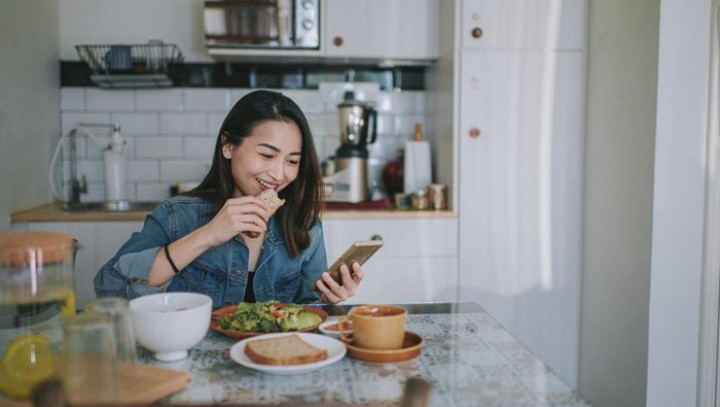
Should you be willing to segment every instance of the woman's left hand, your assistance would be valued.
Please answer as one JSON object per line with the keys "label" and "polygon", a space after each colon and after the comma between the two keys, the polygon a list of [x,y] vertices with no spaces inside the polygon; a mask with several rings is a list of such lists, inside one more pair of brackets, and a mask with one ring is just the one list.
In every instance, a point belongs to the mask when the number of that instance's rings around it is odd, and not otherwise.
{"label": "woman's left hand", "polygon": [[321,300],[326,303],[335,304],[346,300],[355,295],[357,287],[364,277],[364,273],[360,264],[354,261],[352,274],[346,265],[341,265],[340,272],[342,284],[338,284],[326,271],[316,283],[322,294]]}

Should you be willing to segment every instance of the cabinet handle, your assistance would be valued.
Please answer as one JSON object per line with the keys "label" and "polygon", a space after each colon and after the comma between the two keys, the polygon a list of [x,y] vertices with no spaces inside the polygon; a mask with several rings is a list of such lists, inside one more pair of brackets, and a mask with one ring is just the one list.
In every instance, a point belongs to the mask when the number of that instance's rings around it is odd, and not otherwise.
{"label": "cabinet handle", "polygon": [[342,37],[341,36],[337,36],[333,38],[333,43],[336,47],[340,47],[343,45],[344,41]]}
{"label": "cabinet handle", "polygon": [[471,36],[476,39],[478,39],[482,37],[483,35],[483,31],[481,28],[477,27],[475,28],[473,28],[471,32]]}
{"label": "cabinet handle", "polygon": [[470,138],[475,139],[479,137],[481,132],[480,133],[480,129],[474,127],[470,129],[469,134]]}
{"label": "cabinet handle", "polygon": [[380,235],[376,234],[371,237],[371,240],[381,240],[382,242],[383,238]]}

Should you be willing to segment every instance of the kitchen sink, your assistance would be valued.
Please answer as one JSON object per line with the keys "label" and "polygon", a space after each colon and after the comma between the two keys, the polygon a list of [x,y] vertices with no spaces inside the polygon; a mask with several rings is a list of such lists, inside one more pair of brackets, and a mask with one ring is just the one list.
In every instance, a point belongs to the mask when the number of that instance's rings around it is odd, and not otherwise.
{"label": "kitchen sink", "polygon": [[130,212],[137,211],[150,212],[160,203],[153,201],[134,201],[120,200],[118,201],[99,201],[91,202],[69,203],[64,204],[61,208],[61,210],[69,212]]}

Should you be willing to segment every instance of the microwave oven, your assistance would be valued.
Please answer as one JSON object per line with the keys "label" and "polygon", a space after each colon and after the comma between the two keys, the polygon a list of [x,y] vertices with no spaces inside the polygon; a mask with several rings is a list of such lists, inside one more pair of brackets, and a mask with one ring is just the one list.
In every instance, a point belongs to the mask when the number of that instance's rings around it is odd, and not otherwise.
{"label": "microwave oven", "polygon": [[218,49],[272,49],[295,50],[320,50],[320,0],[205,0],[204,5],[204,25],[205,43],[209,50]]}

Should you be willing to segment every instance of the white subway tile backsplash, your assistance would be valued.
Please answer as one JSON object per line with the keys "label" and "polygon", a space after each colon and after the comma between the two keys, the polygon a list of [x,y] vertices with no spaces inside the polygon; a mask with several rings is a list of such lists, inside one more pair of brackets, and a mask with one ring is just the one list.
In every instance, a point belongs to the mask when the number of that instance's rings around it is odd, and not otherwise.
{"label": "white subway tile backsplash", "polygon": [[183,148],[182,137],[178,136],[166,136],[162,137],[150,136],[143,136],[135,138],[135,157],[140,158],[181,158],[183,155]]}
{"label": "white subway tile backsplash", "polygon": [[383,92],[378,95],[374,103],[374,108],[379,112],[393,112],[393,98],[391,97],[391,93],[387,92]]}
{"label": "white subway tile backsplash", "polygon": [[[214,89],[192,88],[117,90],[110,91],[93,88],[62,88],[61,93],[61,122],[64,135],[79,123],[119,124],[127,142],[128,199],[159,201],[169,196],[170,186],[176,182],[199,182],[206,174],[210,165],[218,131],[230,108],[251,89]],[[377,83],[321,83],[319,90],[278,90],[294,100],[306,114],[321,161],[334,154],[339,145],[339,120],[337,104],[341,102],[345,88],[356,89],[356,99],[372,102],[378,111],[378,137],[376,143],[369,146],[370,172],[377,175],[387,160],[395,158],[405,141],[412,139],[415,123],[425,124],[425,91],[380,91]],[[89,193],[82,196],[82,200],[104,200],[104,181],[103,146],[97,144],[84,135],[78,135],[78,174],[87,176]],[[67,148],[63,148],[59,167],[63,176],[62,194],[66,196],[69,169]],[[98,129],[96,136],[103,138],[108,136],[106,129]]]}
{"label": "white subway tile backsplash", "polygon": [[123,134],[158,134],[160,126],[159,113],[112,113],[111,116],[113,123],[119,125]]}
{"label": "white subway tile backsplash", "polygon": [[283,90],[282,93],[293,100],[300,108],[306,116],[310,113],[318,113],[323,112],[324,105],[318,96],[318,92],[314,90],[296,90]]}
{"label": "white subway tile backsplash", "polygon": [[72,88],[68,87],[61,89],[61,111],[81,110],[85,110],[85,88]]}
{"label": "white subway tile backsplash", "polygon": [[135,90],[135,109],[138,111],[183,111],[183,93],[181,88],[172,88],[170,89],[149,89]]}
{"label": "white subway tile backsplash", "polygon": [[184,110],[188,112],[195,111],[220,111],[227,113],[230,107],[230,89],[216,89],[190,88],[184,90]]}
{"label": "white subway tile backsplash", "polygon": [[92,160],[82,159],[77,161],[77,174],[80,180],[84,174],[88,182],[98,181],[99,182],[104,182],[104,165],[103,161],[99,160]]}
{"label": "white subway tile backsplash", "polygon": [[207,134],[208,123],[207,114],[205,113],[160,113],[160,134]]}
{"label": "white subway tile backsplash", "polygon": [[227,112],[220,113],[218,112],[210,112],[207,117],[208,125],[207,129],[207,133],[213,137],[217,137],[218,133],[227,114]]}
{"label": "white subway tile backsplash", "polygon": [[308,115],[308,119],[311,131],[315,137],[333,137],[338,138],[340,133],[340,124],[337,110],[334,112],[327,112]]}
{"label": "white subway tile backsplash", "polygon": [[166,183],[138,183],[136,186],[136,199],[140,201],[162,201],[170,196],[170,184]]}
{"label": "white subway tile backsplash", "polygon": [[99,88],[86,88],[85,94],[87,111],[104,111],[108,110],[113,111],[134,111],[134,92],[131,90],[113,90],[111,91]]}
{"label": "white subway tile backsplash", "polygon": [[174,182],[195,181],[199,181],[206,175],[212,159],[207,160],[162,160],[161,165],[161,181],[172,183]]}
{"label": "white subway tile backsplash", "polygon": [[408,113],[420,113],[424,114],[425,109],[424,102],[424,92],[410,91],[403,91],[401,92],[393,92],[387,93],[384,97],[389,98],[392,104],[391,111],[397,114]]}
{"label": "white subway tile backsplash", "polygon": [[425,118],[424,114],[407,114],[405,115],[400,115],[396,116],[394,123],[394,129],[393,133],[397,134],[409,140],[413,139],[414,136],[415,124],[420,123],[423,127],[423,132],[425,129]]}
{"label": "white subway tile backsplash", "polygon": [[160,180],[160,164],[158,159],[153,159],[151,160],[128,160],[127,165],[127,181],[131,183],[140,182],[154,181],[156,182]]}
{"label": "white subway tile backsplash", "polygon": [[391,114],[382,113],[378,112],[376,117],[377,121],[376,130],[379,138],[381,134],[382,135],[390,135],[394,134],[394,122],[395,116]]}
{"label": "white subway tile backsplash", "polygon": [[85,153],[84,157],[88,159],[97,159],[99,160],[103,158],[104,153],[107,148],[108,143],[102,143],[101,139],[102,140],[106,139],[105,135],[97,139],[92,139],[88,137],[85,138]]}
{"label": "white subway tile backsplash", "polygon": [[207,159],[212,157],[213,155],[216,142],[216,137],[209,137],[185,137],[183,141],[184,158],[198,159]]}
{"label": "white subway tile backsplash", "polygon": [[86,123],[109,124],[111,123],[109,112],[97,112],[93,113],[87,112],[63,112],[61,119],[61,127],[63,134],[68,132],[77,127],[79,123]]}

